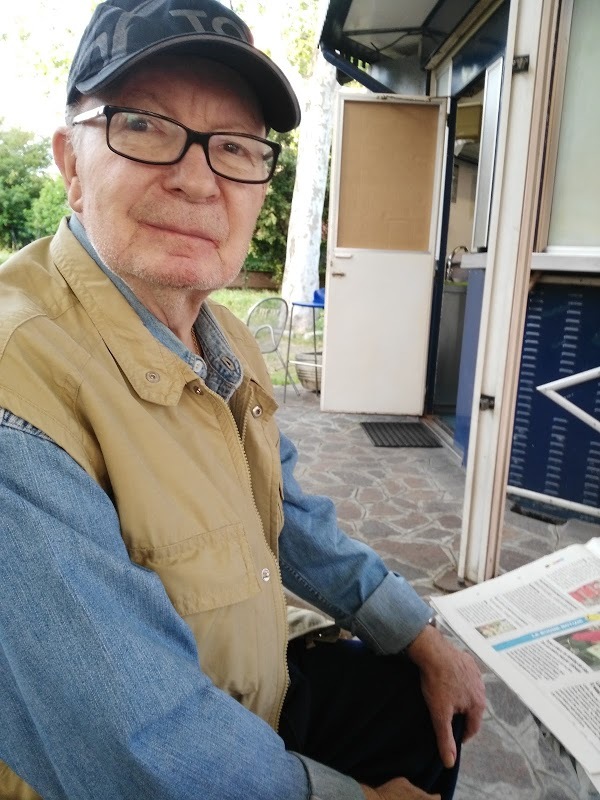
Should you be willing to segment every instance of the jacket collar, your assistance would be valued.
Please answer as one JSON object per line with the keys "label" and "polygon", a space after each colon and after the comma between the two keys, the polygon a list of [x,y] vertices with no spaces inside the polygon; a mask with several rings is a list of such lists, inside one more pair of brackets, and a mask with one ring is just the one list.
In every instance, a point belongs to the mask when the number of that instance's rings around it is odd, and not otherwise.
{"label": "jacket collar", "polygon": [[162,405],[172,406],[177,404],[187,383],[206,376],[206,386],[228,400],[242,381],[242,367],[206,303],[202,307],[196,323],[196,328],[206,359],[206,368],[201,360],[187,349],[174,334],[143,306],[125,282],[103,264],[95,252],[78,219],[74,215],[69,222],[63,220],[51,245],[51,252],[56,266],[88,314],[106,345],[136,392],[142,399]]}

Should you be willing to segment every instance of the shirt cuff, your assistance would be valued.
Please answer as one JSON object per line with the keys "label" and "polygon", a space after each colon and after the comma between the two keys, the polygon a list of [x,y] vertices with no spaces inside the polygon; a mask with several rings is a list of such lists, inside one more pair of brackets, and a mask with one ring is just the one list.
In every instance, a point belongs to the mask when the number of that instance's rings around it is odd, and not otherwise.
{"label": "shirt cuff", "polygon": [[339,621],[342,627],[347,627],[375,652],[382,654],[393,654],[401,652],[411,644],[432,618],[434,611],[419,596],[403,577],[390,572],[347,624],[343,619]]}
{"label": "shirt cuff", "polygon": [[365,800],[365,796],[358,783],[350,777],[298,753],[293,753],[302,763],[306,771],[309,780],[310,792],[308,800],[338,800],[342,798],[346,800]]}

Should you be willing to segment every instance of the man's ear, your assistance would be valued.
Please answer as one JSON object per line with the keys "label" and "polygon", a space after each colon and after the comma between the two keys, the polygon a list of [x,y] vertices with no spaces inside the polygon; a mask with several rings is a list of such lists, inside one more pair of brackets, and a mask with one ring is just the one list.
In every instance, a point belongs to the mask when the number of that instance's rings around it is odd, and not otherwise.
{"label": "man's ear", "polygon": [[67,196],[70,207],[76,212],[81,212],[83,206],[82,191],[77,169],[77,157],[73,148],[70,136],[66,127],[61,127],[53,134],[52,144],[54,159],[61,173],[67,192]]}

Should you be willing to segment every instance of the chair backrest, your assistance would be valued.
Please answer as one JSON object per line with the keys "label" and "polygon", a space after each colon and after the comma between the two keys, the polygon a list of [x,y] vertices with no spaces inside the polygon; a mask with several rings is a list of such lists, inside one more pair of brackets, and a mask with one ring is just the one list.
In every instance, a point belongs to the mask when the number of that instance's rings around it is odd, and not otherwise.
{"label": "chair backrest", "polygon": [[249,310],[246,323],[257,341],[262,353],[276,352],[286,325],[288,314],[288,305],[283,297],[269,297],[259,301]]}
{"label": "chair backrest", "polygon": [[325,289],[324,287],[316,289],[313,294],[313,305],[324,307],[325,301]]}

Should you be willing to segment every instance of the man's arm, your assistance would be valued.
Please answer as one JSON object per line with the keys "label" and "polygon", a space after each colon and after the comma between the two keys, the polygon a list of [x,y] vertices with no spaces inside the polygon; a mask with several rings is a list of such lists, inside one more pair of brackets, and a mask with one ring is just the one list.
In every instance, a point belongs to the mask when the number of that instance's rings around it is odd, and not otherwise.
{"label": "man's arm", "polygon": [[305,494],[293,475],[298,453],[288,438],[282,434],[280,445],[284,487],[284,526],[279,540],[282,575],[286,587],[334,618],[338,624],[357,635],[377,653],[397,653],[405,649],[426,626],[433,613],[404,578],[389,571],[382,560],[370,547],[349,537],[339,529],[334,503],[328,498]]}
{"label": "man's arm", "polygon": [[481,677],[473,657],[454,647],[439,631],[427,624],[433,613],[403,578],[389,572],[379,557],[368,547],[345,536],[338,528],[334,505],[328,499],[304,494],[293,475],[297,455],[294,445],[281,434],[281,456],[284,480],[284,504],[285,522],[280,541],[280,558],[284,580],[288,588],[334,617],[339,624],[355,633],[377,652],[397,653],[403,650],[419,667],[423,693],[431,715],[442,760],[446,766],[452,766],[457,755],[451,725],[453,716],[461,712],[466,718],[465,740],[469,738],[479,729],[485,705],[485,693]]}
{"label": "man's arm", "polygon": [[[119,520],[108,496],[68,455],[43,434],[12,415],[0,410],[0,651],[0,687],[3,723],[0,727],[0,756],[45,798],[143,798],[147,800],[248,800],[307,800],[312,794],[306,767],[298,757],[285,751],[283,742],[269,726],[216,687],[200,670],[195,642],[189,628],[175,612],[157,575],[131,562],[120,534]],[[362,797],[356,782],[322,766],[333,788],[323,799]]]}

